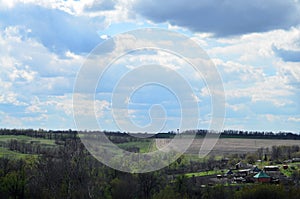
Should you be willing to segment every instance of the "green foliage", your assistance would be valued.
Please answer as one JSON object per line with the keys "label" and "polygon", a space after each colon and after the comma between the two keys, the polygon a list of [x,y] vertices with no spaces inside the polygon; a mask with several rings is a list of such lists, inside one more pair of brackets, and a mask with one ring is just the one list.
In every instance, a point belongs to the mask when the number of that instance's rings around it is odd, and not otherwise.
{"label": "green foliage", "polygon": [[296,182],[298,184],[300,184],[300,171],[298,168],[297,170],[291,171],[291,176],[295,183]]}
{"label": "green foliage", "polygon": [[217,185],[213,187],[208,187],[202,190],[202,198],[205,199],[229,199],[233,198],[234,192],[229,188],[222,185]]}
{"label": "green foliage", "polygon": [[[2,197],[11,198],[24,198],[25,196],[25,187],[27,182],[25,172],[25,166],[24,161],[20,160],[12,160],[6,163],[9,163],[4,167],[9,167],[7,168],[1,168],[0,187],[0,192],[2,196]],[[15,167],[14,170],[9,169],[11,166]],[[2,166],[4,166],[3,163]]]}
{"label": "green foliage", "polygon": [[300,152],[300,147],[296,145],[292,146],[273,146],[272,149],[271,154],[271,158],[274,162],[274,160],[278,160],[282,161],[288,159],[292,159],[290,158],[297,157],[298,155],[299,150]]}
{"label": "green foliage", "polygon": [[281,199],[288,198],[288,195],[285,194],[285,191],[283,187],[279,185],[255,185],[257,186],[249,187],[245,187],[239,191],[235,194],[235,199],[264,199],[268,198],[277,199]]}
{"label": "green foliage", "polygon": [[187,193],[187,179],[185,175],[180,175],[176,177],[175,184],[175,190],[179,193]]}
{"label": "green foliage", "polygon": [[158,193],[156,194],[154,194],[153,199],[182,199],[182,198],[181,194],[177,192],[169,185],[168,185]]}
{"label": "green foliage", "polygon": [[247,154],[246,157],[246,162],[250,164],[254,164],[258,158],[255,154]]}
{"label": "green foliage", "polygon": [[119,178],[114,178],[111,182],[111,193],[112,199],[118,199],[120,198],[125,199],[129,199],[137,197],[137,188],[138,184],[137,183],[137,179],[133,176],[127,174],[125,175],[124,175]]}
{"label": "green foliage", "polygon": [[288,190],[290,191],[285,195],[287,195],[289,199],[299,199],[300,197],[300,191],[299,187],[292,187]]}

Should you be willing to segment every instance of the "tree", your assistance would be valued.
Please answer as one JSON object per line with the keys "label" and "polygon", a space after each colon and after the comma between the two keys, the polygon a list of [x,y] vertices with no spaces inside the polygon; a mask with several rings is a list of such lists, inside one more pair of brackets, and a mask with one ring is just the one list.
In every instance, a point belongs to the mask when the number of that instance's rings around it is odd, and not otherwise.
{"label": "tree", "polygon": [[16,171],[12,171],[8,173],[3,177],[2,177],[0,181],[1,183],[1,187],[0,189],[3,197],[5,198],[5,194],[7,199],[8,198],[12,197],[13,198],[24,198],[25,196],[25,190],[26,178],[24,168],[20,169],[22,170]]}
{"label": "tree", "polygon": [[272,185],[257,185],[253,187],[246,187],[235,193],[235,199],[264,199],[268,198],[277,199],[281,199],[288,198],[283,187],[282,186]]}
{"label": "tree", "polygon": [[158,193],[156,194],[154,194],[153,199],[182,199],[182,198],[181,194],[175,191],[174,190],[170,185],[168,185]]}
{"label": "tree", "polygon": [[138,180],[141,193],[141,197],[144,198],[150,198],[152,192],[158,190],[159,187],[161,182],[159,179],[159,173],[157,172],[151,172],[149,173],[142,173],[138,175]]}
{"label": "tree", "polygon": [[126,174],[122,176],[121,176],[118,178],[113,179],[111,182],[111,194],[113,199],[120,199],[118,198],[126,199],[137,198],[137,183],[136,179],[132,175]]}

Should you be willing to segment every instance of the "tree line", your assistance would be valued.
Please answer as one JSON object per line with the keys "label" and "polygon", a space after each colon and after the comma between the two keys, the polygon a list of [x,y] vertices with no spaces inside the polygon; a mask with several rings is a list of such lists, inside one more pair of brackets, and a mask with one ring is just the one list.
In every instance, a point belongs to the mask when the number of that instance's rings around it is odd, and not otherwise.
{"label": "tree line", "polygon": [[[271,131],[252,131],[230,130],[225,130],[222,132],[216,132],[204,129],[200,129],[196,130],[187,130],[181,133],[197,135],[195,136],[199,137],[203,137],[209,133],[219,133],[221,138],[255,138],[260,139],[258,138],[271,139],[292,139],[296,140],[300,139],[300,133],[286,132],[282,132],[282,131],[275,133]],[[86,133],[90,131],[79,131],[70,129],[68,130],[51,130],[37,129],[39,130],[33,129],[8,129],[2,128],[0,131],[0,135],[24,135],[36,138],[53,139],[57,139],[64,140],[68,138],[73,138],[78,137],[78,133]],[[129,132],[109,131],[100,131],[112,139],[115,139],[116,143],[125,142],[129,142],[138,140],[138,137],[132,137]],[[142,135],[146,135],[147,137],[158,138],[173,138],[177,133],[174,131],[170,131],[165,133],[161,132],[156,134],[139,133]]]}

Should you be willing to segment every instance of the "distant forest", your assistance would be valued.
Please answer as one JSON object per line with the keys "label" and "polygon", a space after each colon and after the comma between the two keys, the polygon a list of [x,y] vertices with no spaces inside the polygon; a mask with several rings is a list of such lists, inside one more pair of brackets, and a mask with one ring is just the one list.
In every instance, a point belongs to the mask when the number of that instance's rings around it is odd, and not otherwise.
{"label": "distant forest", "polygon": [[[78,131],[69,129],[70,130],[51,130],[37,129],[39,130],[31,129],[10,129],[2,128],[0,131],[0,135],[24,135],[38,138],[53,139],[58,139],[63,140],[69,138],[73,138],[78,136]],[[259,139],[285,139],[300,140],[300,133],[284,132],[280,132],[276,133],[269,131],[270,132],[258,131],[252,131],[230,130],[225,130],[219,134],[221,138],[236,138]],[[200,138],[204,137],[208,133],[219,133],[219,132],[212,131],[200,129],[198,130],[188,130],[181,133],[186,134],[191,134],[196,135],[196,138]],[[131,134],[127,132],[111,131],[101,131],[109,137],[126,137],[134,139],[136,138],[129,135]],[[147,137],[158,138],[173,138],[177,133],[173,131],[168,131],[170,132],[153,134],[141,133],[142,134],[147,134]],[[81,131],[80,133],[89,132],[87,131]],[[133,139],[129,141],[134,141]]]}

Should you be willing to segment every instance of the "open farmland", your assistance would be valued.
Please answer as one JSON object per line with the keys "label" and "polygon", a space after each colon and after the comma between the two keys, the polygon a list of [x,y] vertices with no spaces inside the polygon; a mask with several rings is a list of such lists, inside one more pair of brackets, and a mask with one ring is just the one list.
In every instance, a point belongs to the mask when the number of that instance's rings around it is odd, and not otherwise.
{"label": "open farmland", "polygon": [[[211,154],[219,155],[226,154],[243,153],[254,152],[263,147],[263,148],[267,148],[271,149],[272,146],[285,146],[300,145],[300,140],[292,140],[270,139],[255,139],[233,138],[220,138],[216,144],[211,152]],[[204,139],[202,138],[198,138],[194,140],[192,144],[189,148],[186,153],[189,154],[198,154],[200,148],[202,144]],[[161,148],[171,141],[171,139],[156,139],[156,147],[160,149]]]}

